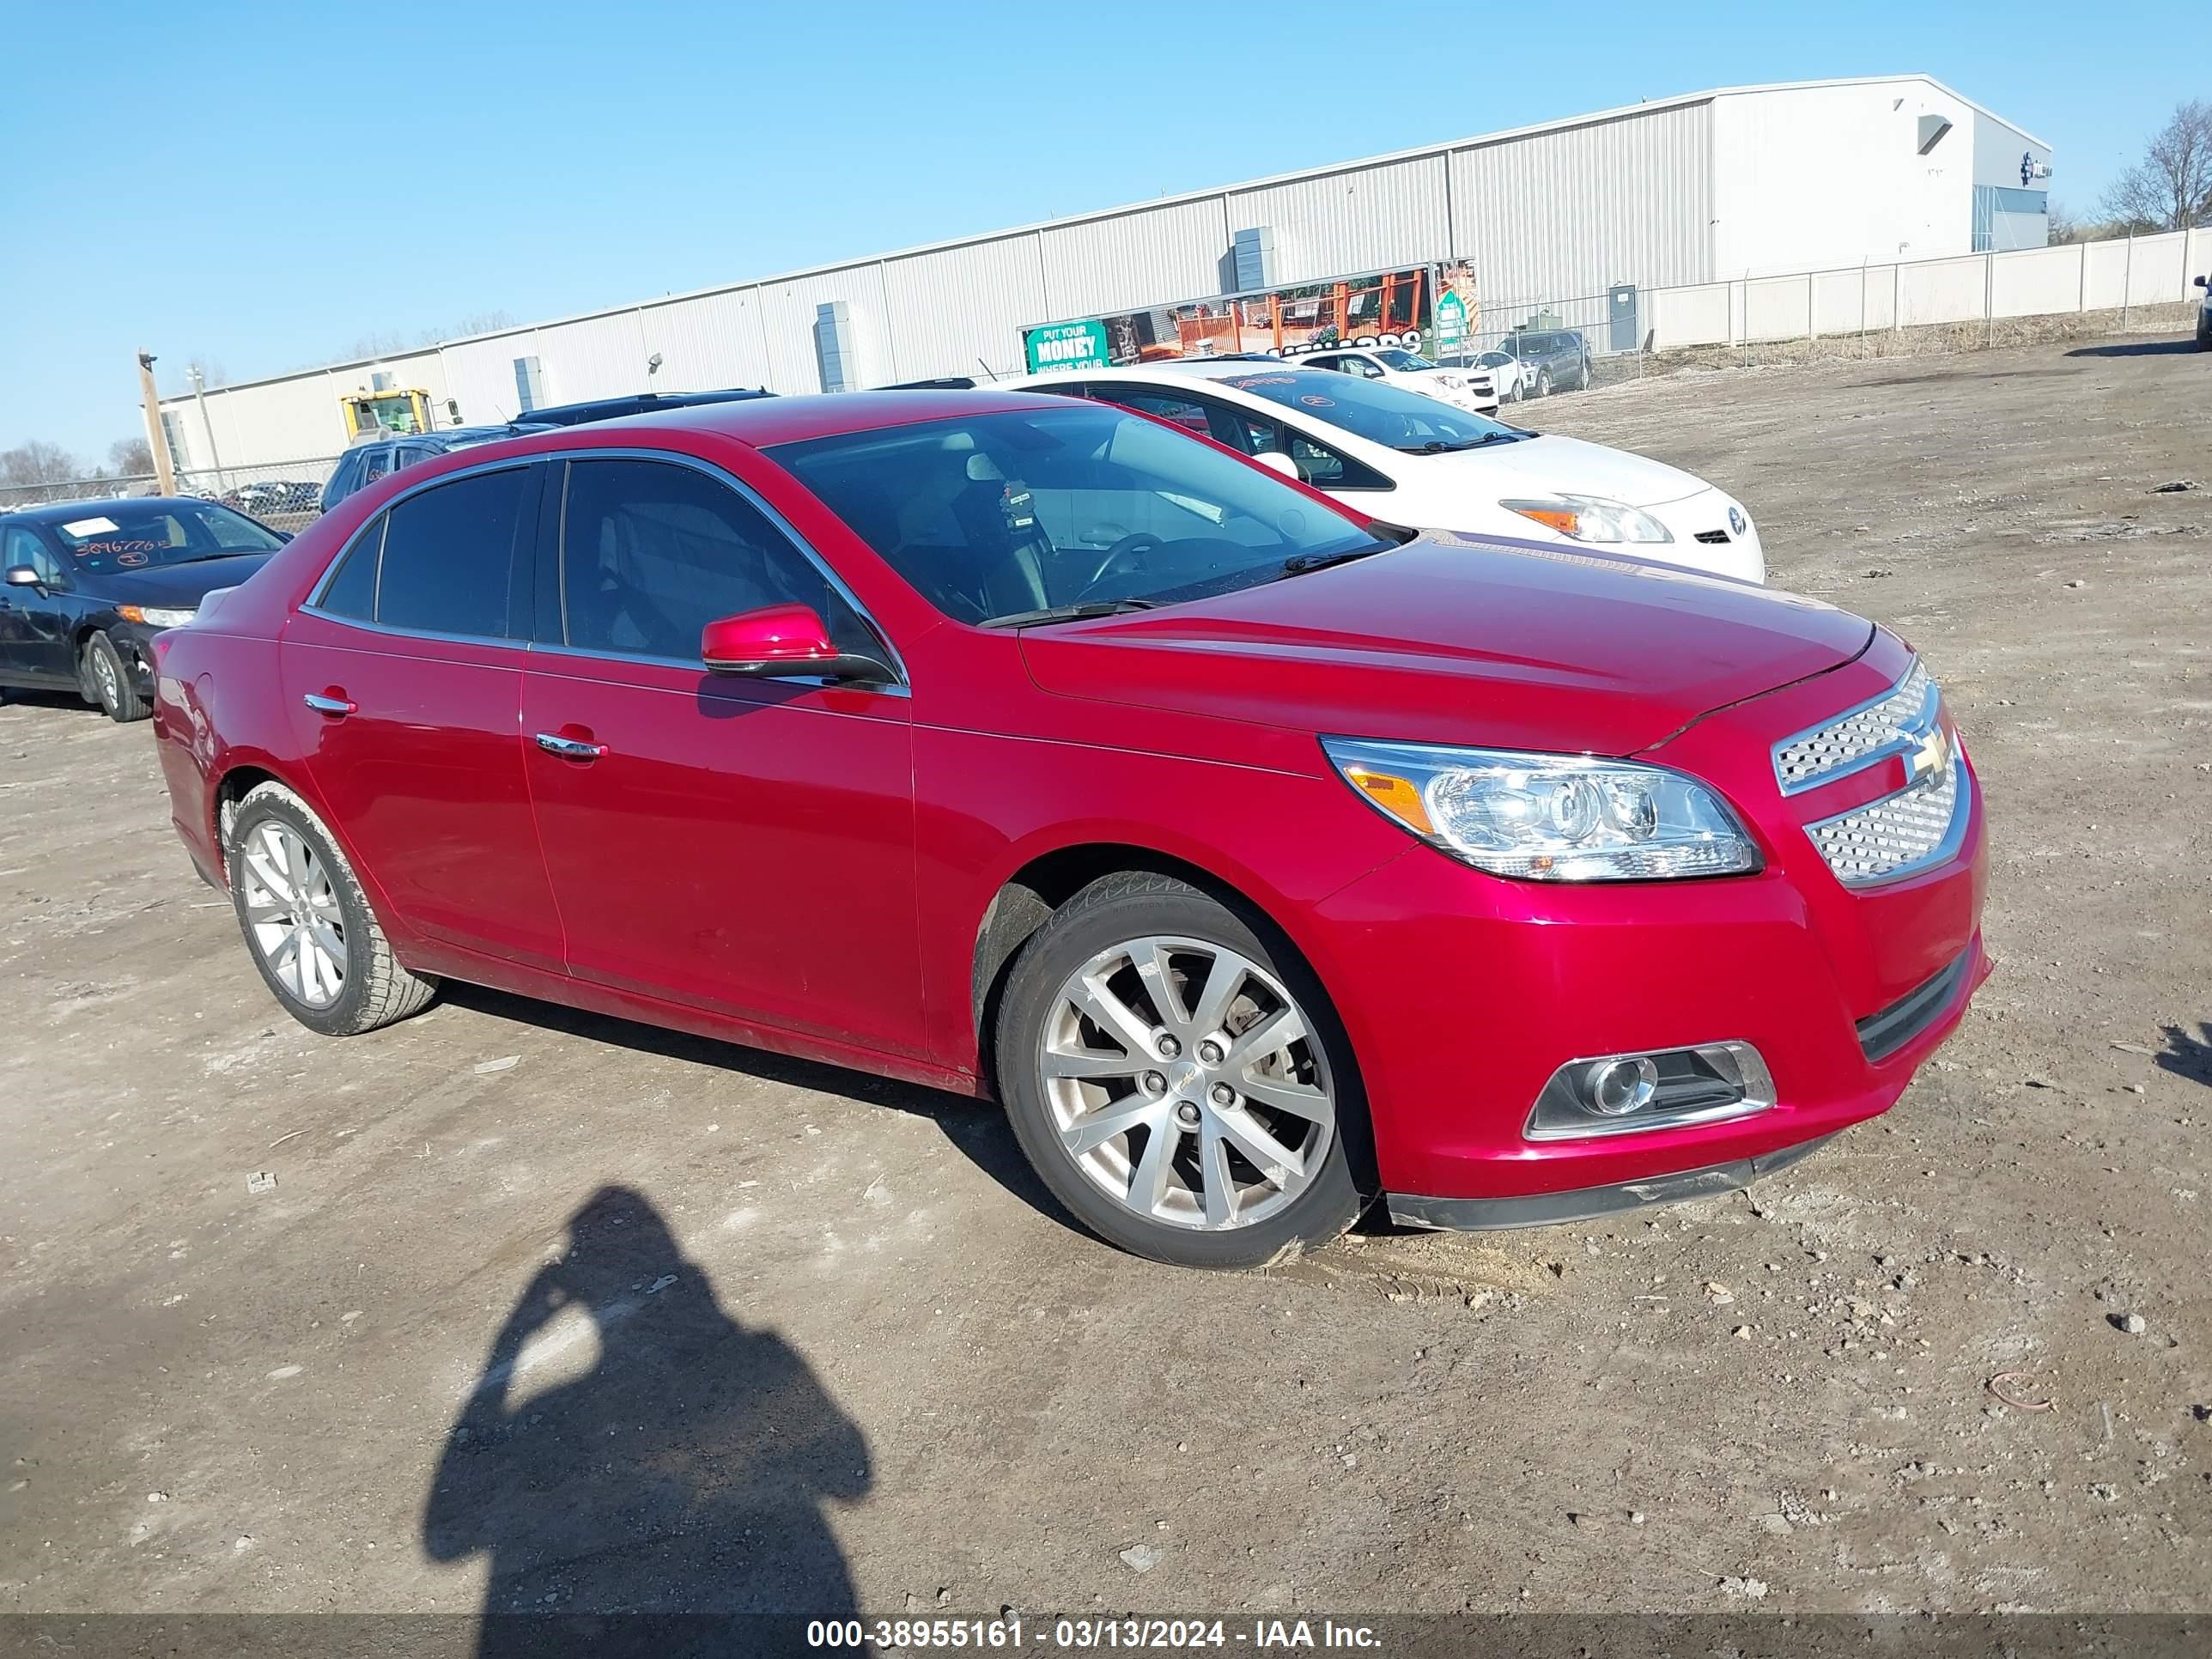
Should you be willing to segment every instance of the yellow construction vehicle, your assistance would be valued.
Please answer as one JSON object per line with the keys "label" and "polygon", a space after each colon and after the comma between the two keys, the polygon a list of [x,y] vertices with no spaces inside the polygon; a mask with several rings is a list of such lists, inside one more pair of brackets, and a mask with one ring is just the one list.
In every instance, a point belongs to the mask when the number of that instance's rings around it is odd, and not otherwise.
{"label": "yellow construction vehicle", "polygon": [[428,392],[422,389],[356,392],[339,397],[349,443],[366,436],[428,432],[432,424]]}

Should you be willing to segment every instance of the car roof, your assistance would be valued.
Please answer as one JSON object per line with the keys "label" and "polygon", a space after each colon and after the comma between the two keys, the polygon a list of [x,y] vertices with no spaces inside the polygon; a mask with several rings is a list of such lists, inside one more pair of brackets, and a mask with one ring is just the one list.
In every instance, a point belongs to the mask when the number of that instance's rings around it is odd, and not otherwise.
{"label": "car roof", "polygon": [[572,427],[556,429],[582,437],[622,431],[682,430],[720,435],[759,449],[791,442],[981,414],[1032,412],[1035,398],[986,388],[939,390],[907,390],[785,396],[689,406],[591,424],[588,432]]}
{"label": "car roof", "polygon": [[596,411],[644,413],[713,403],[742,401],[775,396],[765,389],[729,388],[683,392],[647,392],[626,394],[532,409],[526,412],[531,419],[518,424],[556,424],[579,418],[589,419]]}
{"label": "car roof", "polygon": [[1302,358],[1284,360],[1269,357],[1225,357],[1167,359],[1150,363],[1114,368],[1073,368],[1050,371],[1008,384],[1043,388],[1054,385],[1108,377],[1119,380],[1133,380],[1172,385],[1195,378],[1227,380],[1261,374],[1302,373],[1329,376],[1335,384],[1342,380],[1328,369],[1301,369]]}
{"label": "car roof", "polygon": [[143,495],[43,503],[0,513],[0,519],[26,520],[43,523],[65,522],[82,518],[100,516],[109,511],[135,512],[167,501],[187,501],[207,505],[201,497],[194,495],[162,496]]}
{"label": "car roof", "polygon": [[415,433],[389,432],[380,436],[360,439],[350,448],[365,449],[382,444],[422,443],[426,441],[436,444],[473,443],[556,429],[552,425],[527,422],[515,422],[437,428]]}

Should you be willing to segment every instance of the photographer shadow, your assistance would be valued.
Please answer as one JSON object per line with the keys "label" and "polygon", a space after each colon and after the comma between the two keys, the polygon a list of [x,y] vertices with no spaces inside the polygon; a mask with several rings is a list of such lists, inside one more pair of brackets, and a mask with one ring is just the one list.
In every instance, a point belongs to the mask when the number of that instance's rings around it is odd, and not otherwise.
{"label": "photographer shadow", "polygon": [[702,1269],[686,1259],[655,1207],[631,1188],[606,1187],[574,1214],[565,1254],[537,1274],[493,1340],[481,1374],[448,1436],[422,1521],[425,1553],[441,1563],[486,1553],[491,1571],[477,1634],[477,1654],[786,1651],[805,1620],[854,1617],[856,1595],[825,1505],[859,1502],[872,1488],[869,1446],[796,1351],[774,1334],[747,1328],[723,1310]]}

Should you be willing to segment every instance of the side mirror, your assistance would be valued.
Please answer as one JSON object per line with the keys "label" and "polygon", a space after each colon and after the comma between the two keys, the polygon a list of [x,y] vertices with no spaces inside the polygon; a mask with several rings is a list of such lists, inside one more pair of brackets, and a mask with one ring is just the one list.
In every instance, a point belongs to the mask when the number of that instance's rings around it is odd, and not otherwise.
{"label": "side mirror", "polygon": [[5,585],[10,586],[40,587],[45,585],[36,568],[28,565],[15,565],[6,568],[4,579]]}
{"label": "side mirror", "polygon": [[701,651],[703,665],[711,674],[763,678],[814,678],[890,680],[896,677],[888,665],[867,656],[842,654],[830,639],[827,627],[817,611],[803,605],[786,604],[764,607],[708,622],[702,631]]}
{"label": "side mirror", "polygon": [[1303,482],[1302,475],[1296,463],[1289,455],[1279,451],[1259,453],[1253,458],[1259,465],[1294,481]]}
{"label": "side mirror", "polygon": [[2194,286],[2200,289],[2208,288],[2208,277],[2203,275],[2198,275],[2194,280]]}

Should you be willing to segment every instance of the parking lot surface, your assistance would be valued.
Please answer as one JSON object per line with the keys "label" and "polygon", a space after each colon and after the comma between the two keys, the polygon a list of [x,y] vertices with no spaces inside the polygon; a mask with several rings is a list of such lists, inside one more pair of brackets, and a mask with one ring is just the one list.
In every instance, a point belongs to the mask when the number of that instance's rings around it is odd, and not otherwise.
{"label": "parking lot surface", "polygon": [[1894,1110],[1752,1192],[1605,1224],[1474,1237],[1366,1232],[1264,1275],[1205,1276],[1125,1258],[1073,1228],[1030,1176],[994,1108],[898,1085],[456,987],[426,1017],[353,1041],[318,1039],[285,1018],[253,974],[225,901],[195,881],[169,829],[149,732],[54,698],[0,712],[0,1612],[862,1607],[872,1613],[1523,1609],[2191,1609],[2212,1590],[2212,470],[2205,358],[2154,340],[1779,369],[1687,372],[1508,412],[1684,466],[1742,498],[1759,519],[1777,583],[1872,615],[1908,636],[1945,683],[1985,784],[1993,842],[1988,938],[1999,965],[1962,1029]]}

